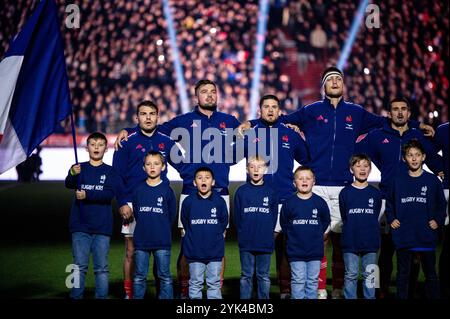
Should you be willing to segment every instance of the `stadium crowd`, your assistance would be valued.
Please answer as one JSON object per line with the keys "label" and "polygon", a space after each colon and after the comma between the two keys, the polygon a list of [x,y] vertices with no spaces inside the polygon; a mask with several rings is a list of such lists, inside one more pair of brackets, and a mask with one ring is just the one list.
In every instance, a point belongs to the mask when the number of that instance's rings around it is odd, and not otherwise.
{"label": "stadium crowd", "polygon": [[[134,108],[141,99],[153,99],[161,108],[161,122],[166,121],[181,113],[180,102],[162,2],[146,0],[136,2],[122,0],[111,2],[79,0],[72,2],[80,7],[80,28],[67,29],[62,22],[66,58],[73,104],[79,134],[97,130],[112,134],[134,122]],[[448,29],[448,4],[437,2],[399,2],[390,0],[377,3],[380,11],[380,28],[361,27],[344,70],[348,98],[381,115],[392,97],[402,94],[410,98],[413,106],[413,117],[436,126],[448,120],[448,109],[446,103],[448,96],[448,38],[442,30]],[[169,1],[172,9],[180,55],[190,105],[194,104],[192,86],[199,78],[208,78],[217,82],[220,88],[220,109],[242,120],[248,118],[258,16],[258,1],[189,1]],[[275,1],[271,6],[259,92],[277,95],[281,101],[281,109],[288,113],[303,105],[298,92],[292,88],[290,76],[280,71],[287,58],[281,35],[282,31],[295,40],[300,55],[308,61],[323,61],[324,67],[337,62],[348,35],[358,3],[350,1],[317,1],[313,3],[301,1]],[[10,40],[34,9],[35,3],[28,0],[8,1],[0,14],[2,25],[0,35],[0,56],[4,55]],[[60,4],[61,22],[67,15],[64,4]]]}

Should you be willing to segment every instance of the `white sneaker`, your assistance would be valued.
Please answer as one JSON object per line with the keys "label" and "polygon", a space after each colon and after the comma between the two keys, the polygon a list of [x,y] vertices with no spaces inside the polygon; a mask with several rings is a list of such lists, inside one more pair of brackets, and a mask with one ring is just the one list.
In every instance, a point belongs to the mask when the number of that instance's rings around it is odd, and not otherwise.
{"label": "white sneaker", "polygon": [[327,299],[327,290],[325,289],[318,289],[318,299]]}
{"label": "white sneaker", "polygon": [[343,291],[342,289],[334,289],[331,294],[333,300],[334,299],[342,299],[344,298]]}

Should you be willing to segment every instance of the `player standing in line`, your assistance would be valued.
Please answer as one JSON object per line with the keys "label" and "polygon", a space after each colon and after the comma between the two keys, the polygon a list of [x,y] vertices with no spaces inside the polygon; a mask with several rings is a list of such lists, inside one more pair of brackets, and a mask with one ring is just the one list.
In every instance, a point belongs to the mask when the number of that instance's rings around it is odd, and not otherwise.
{"label": "player standing in line", "polygon": [[[124,279],[125,298],[129,299],[133,298],[134,249],[133,236],[135,225],[132,209],[132,194],[136,186],[145,181],[147,177],[146,173],[142,168],[143,159],[148,151],[157,151],[163,154],[167,161],[182,174],[184,168],[183,163],[174,163],[171,159],[170,155],[173,150],[179,151],[174,141],[157,129],[158,116],[158,107],[152,101],[143,101],[137,105],[136,113],[139,129],[128,136],[127,141],[123,142],[123,147],[115,152],[113,158],[113,166],[122,178],[125,186],[125,198],[130,207],[121,213],[124,220],[122,228],[122,233],[125,239],[125,255],[123,267]],[[169,182],[166,176],[167,168],[162,173],[162,181]]]}

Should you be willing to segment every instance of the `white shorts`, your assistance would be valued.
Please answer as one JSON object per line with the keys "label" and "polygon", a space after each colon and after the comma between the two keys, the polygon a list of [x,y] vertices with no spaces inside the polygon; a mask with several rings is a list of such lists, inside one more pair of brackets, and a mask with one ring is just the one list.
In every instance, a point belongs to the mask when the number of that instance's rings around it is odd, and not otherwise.
{"label": "white shorts", "polygon": [[380,224],[380,230],[381,234],[389,234],[390,230],[390,224],[388,224],[385,212],[386,208],[386,199],[382,199],[382,203],[381,208],[379,220]]}
{"label": "white shorts", "polygon": [[[190,195],[182,194],[180,194],[179,206],[178,221],[178,228],[183,229],[183,226],[181,220],[181,209],[183,201]],[[225,200],[227,208],[228,216],[228,221],[227,228],[229,228],[230,216],[230,204],[229,195],[221,195],[221,197]],[[184,237],[184,233],[183,231],[183,235]]]}
{"label": "white shorts", "polygon": [[444,189],[444,192],[446,200],[447,200],[446,213],[445,225],[448,225],[449,223],[449,202],[448,204],[449,198],[449,189]]}
{"label": "white shorts", "polygon": [[[134,232],[136,225],[136,221],[134,218],[133,221],[131,223],[127,224],[123,224],[122,227],[121,232],[124,236],[125,237],[133,237]],[[132,204],[133,203],[129,202],[127,203],[130,208],[133,209]]]}
{"label": "white shorts", "polygon": [[331,220],[331,231],[338,233],[342,233],[342,221],[339,206],[339,195],[340,191],[345,187],[342,186],[313,186],[312,191],[317,195],[324,199],[329,207]]}
{"label": "white shorts", "polygon": [[283,204],[278,204],[278,215],[276,225],[274,231],[274,232],[278,233],[282,232],[281,226],[280,223],[280,216],[282,205]]}

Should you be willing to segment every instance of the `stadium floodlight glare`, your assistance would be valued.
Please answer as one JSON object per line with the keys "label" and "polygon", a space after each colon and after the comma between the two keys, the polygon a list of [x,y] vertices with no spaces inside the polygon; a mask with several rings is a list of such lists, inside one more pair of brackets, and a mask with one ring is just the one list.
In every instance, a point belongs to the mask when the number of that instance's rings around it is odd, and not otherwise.
{"label": "stadium floodlight glare", "polygon": [[352,23],[348,37],[341,52],[337,66],[341,70],[345,68],[346,63],[352,47],[357,35],[360,25],[363,24],[365,10],[368,4],[369,0],[361,0],[359,6]]}
{"label": "stadium floodlight glare", "polygon": [[163,44],[163,40],[162,39],[158,39],[156,42],[157,46],[161,46]]}
{"label": "stadium floodlight glare", "polygon": [[370,74],[370,70],[366,67],[364,69],[364,74],[369,75]]}
{"label": "stadium floodlight glare", "polygon": [[253,77],[252,81],[250,101],[250,120],[256,117],[259,95],[259,89],[262,63],[264,52],[265,36],[267,28],[267,19],[269,12],[269,0],[259,0],[258,21],[258,28],[256,38],[257,41],[256,46],[256,53],[254,59]]}
{"label": "stadium floodlight glare", "polygon": [[429,44],[427,48],[429,52],[433,52],[433,47],[430,45]]}
{"label": "stadium floodlight glare", "polygon": [[178,48],[176,40],[176,31],[175,31],[173,19],[170,7],[169,0],[163,0],[163,10],[164,14],[167,24],[168,34],[169,32],[170,45],[172,53],[172,58],[174,62],[174,66],[176,75],[176,81],[179,93],[180,100],[183,114],[189,112],[189,103],[187,95],[186,86],[183,69],[180,61],[180,57]]}

